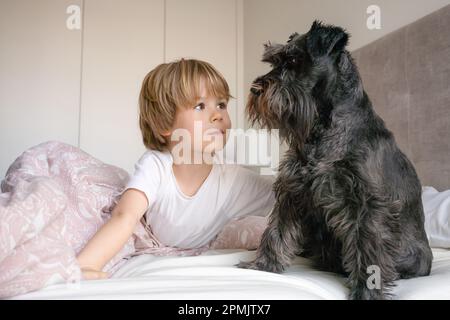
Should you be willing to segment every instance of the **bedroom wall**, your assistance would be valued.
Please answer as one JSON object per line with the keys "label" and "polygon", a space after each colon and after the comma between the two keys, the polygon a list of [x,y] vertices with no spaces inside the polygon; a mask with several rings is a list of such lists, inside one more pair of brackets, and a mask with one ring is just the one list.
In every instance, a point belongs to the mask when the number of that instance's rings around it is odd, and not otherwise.
{"label": "bedroom wall", "polygon": [[0,179],[4,176],[8,166],[25,148],[51,138],[77,145],[79,128],[81,46],[81,32],[73,32],[66,28],[66,9],[70,4],[81,5],[81,1],[54,0],[26,1],[1,0],[0,5]]}
{"label": "bedroom wall", "polygon": [[[27,148],[48,140],[57,140],[77,146],[101,160],[132,172],[134,164],[145,150],[141,140],[138,124],[138,96],[142,80],[147,73],[158,64],[182,57],[203,59],[212,63],[226,77],[235,100],[230,101],[229,107],[234,127],[242,125],[242,115],[238,120],[237,105],[242,105],[242,61],[242,0],[38,0],[0,0],[0,180],[4,176],[9,165]],[[65,12],[70,5],[80,6],[82,21],[79,29],[69,30],[65,22],[73,14]]]}

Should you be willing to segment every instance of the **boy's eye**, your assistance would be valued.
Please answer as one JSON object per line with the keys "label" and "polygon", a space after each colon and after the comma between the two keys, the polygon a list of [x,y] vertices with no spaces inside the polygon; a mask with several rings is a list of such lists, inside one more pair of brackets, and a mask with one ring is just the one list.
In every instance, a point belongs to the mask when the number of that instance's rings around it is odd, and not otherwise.
{"label": "boy's eye", "polygon": [[221,103],[218,105],[220,109],[226,109],[227,108],[227,104],[225,103]]}
{"label": "boy's eye", "polygon": [[199,104],[193,108],[196,110],[203,110],[205,107],[204,103],[201,103]]}

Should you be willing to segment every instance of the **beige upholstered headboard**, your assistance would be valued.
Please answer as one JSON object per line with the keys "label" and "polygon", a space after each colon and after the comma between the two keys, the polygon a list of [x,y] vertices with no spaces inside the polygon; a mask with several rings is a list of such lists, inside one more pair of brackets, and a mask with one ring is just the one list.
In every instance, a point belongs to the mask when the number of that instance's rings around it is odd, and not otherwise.
{"label": "beige upholstered headboard", "polygon": [[364,85],[377,113],[383,118],[387,126],[393,133],[401,149],[414,164],[423,186],[432,186],[441,191],[450,189],[450,5],[449,5],[425,17],[355,51],[352,54],[358,66]]}

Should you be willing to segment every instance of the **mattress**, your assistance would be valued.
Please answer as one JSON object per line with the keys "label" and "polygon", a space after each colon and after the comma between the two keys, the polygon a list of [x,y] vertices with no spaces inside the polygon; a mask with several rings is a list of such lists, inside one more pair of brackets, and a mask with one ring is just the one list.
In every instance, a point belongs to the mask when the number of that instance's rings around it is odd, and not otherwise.
{"label": "mattress", "polygon": [[[256,251],[232,250],[210,250],[199,256],[185,257],[159,257],[151,255],[138,256],[128,260],[110,279],[82,281],[77,284],[55,284],[37,291],[15,297],[12,299],[109,299],[196,300],[230,300],[267,299],[272,300],[289,299],[347,299],[348,290],[345,286],[345,278],[336,274],[315,270],[308,259],[297,257],[283,275],[254,270],[240,269],[234,266],[241,260],[252,260]],[[434,260],[430,276],[396,281],[397,285],[393,290],[396,299],[450,299],[450,250],[442,249],[433,249]]]}

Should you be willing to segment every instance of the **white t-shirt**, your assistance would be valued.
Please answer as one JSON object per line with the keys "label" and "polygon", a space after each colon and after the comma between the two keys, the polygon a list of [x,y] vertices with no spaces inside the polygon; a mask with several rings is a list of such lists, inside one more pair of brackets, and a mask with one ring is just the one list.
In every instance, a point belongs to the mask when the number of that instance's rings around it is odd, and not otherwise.
{"label": "white t-shirt", "polygon": [[239,165],[214,163],[210,173],[194,196],[186,196],[179,188],[172,169],[173,159],[171,153],[147,150],[135,165],[135,170],[124,190],[131,188],[141,190],[147,197],[149,205],[145,214],[146,220],[157,239],[167,246],[183,248],[194,248],[203,246],[213,239],[231,219],[252,215],[267,216],[270,212],[275,202],[275,198],[272,188],[273,181]]}

